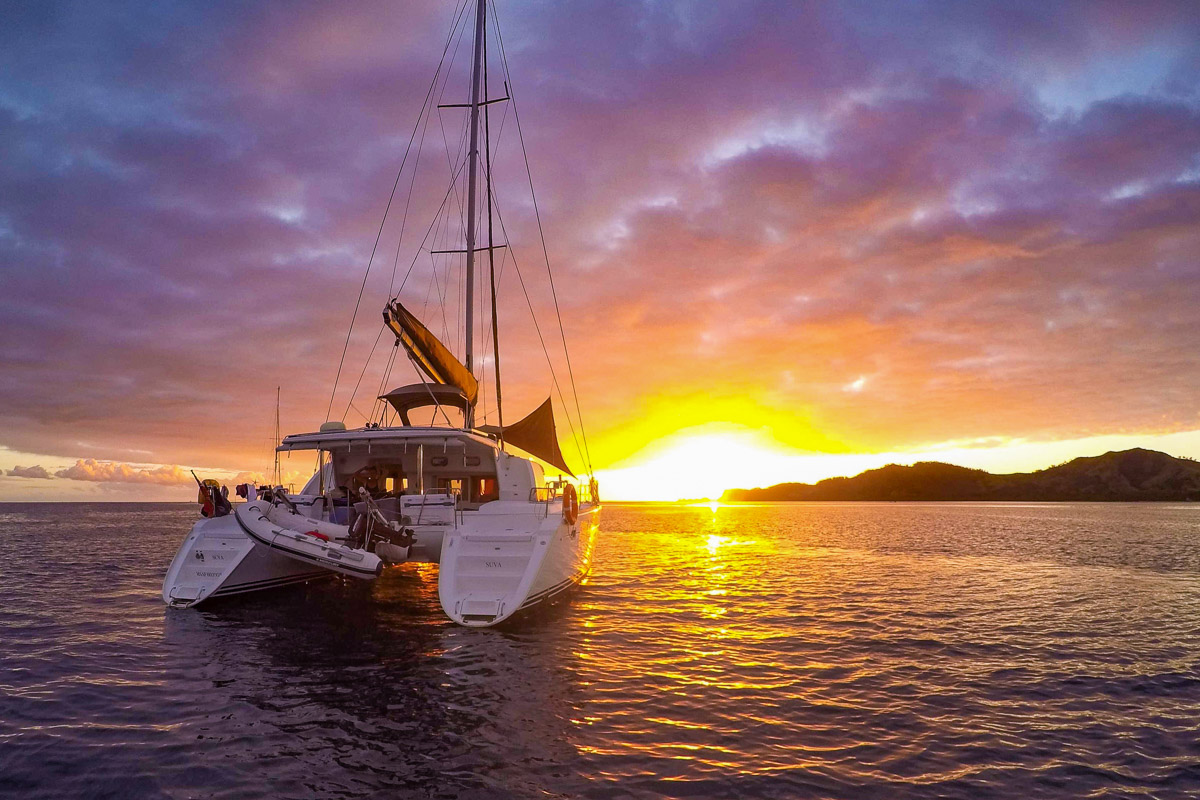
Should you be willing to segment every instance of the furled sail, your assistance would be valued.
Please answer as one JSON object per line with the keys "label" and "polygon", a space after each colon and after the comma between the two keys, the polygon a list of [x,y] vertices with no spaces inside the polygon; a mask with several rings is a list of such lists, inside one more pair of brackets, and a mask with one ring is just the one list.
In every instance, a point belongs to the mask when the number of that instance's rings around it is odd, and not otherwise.
{"label": "furled sail", "polygon": [[434,381],[459,388],[473,407],[478,396],[478,382],[467,368],[412,314],[397,300],[393,300],[384,308],[384,321],[412,356],[421,370]]}
{"label": "furled sail", "polygon": [[[551,400],[549,397],[543,404],[523,419],[503,428],[503,437],[504,441],[540,459],[571,476],[576,477],[567,465],[558,443]],[[490,434],[497,435],[501,434],[501,428],[497,426],[483,426],[479,429]]]}

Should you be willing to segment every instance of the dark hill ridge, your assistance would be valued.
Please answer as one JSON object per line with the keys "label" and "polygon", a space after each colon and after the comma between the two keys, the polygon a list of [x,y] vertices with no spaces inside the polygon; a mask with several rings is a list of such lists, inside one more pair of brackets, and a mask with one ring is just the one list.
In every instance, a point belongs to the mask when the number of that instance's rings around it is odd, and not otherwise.
{"label": "dark hill ridge", "polygon": [[721,499],[729,501],[957,501],[980,500],[1044,501],[1171,501],[1200,500],[1200,462],[1138,448],[1091,457],[1082,457],[1054,467],[1030,473],[998,474],[937,462],[919,462],[911,466],[889,465],[850,477],[829,478],[814,484],[784,483],[764,488],[727,490]]}

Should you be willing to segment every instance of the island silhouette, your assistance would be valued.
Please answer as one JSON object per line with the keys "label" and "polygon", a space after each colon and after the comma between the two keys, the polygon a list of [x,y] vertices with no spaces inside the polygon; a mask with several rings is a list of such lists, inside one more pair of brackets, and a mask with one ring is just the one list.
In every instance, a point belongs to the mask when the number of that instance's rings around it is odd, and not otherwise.
{"label": "island silhouette", "polygon": [[1149,501],[1200,501],[1200,462],[1147,449],[1137,448],[1090,457],[1081,457],[1043,470],[1027,473],[997,474],[940,462],[919,462],[909,466],[892,464],[851,477],[834,477],[813,484],[783,483],[763,488],[726,490],[721,499],[725,501]]}

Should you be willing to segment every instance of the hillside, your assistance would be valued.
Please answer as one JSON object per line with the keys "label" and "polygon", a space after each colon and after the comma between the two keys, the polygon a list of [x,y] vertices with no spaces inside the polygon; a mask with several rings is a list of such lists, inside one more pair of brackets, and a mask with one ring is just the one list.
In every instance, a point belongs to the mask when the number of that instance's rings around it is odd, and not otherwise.
{"label": "hillside", "polygon": [[890,465],[851,477],[830,478],[814,484],[784,483],[764,488],[727,490],[721,498],[727,501],[940,501],[973,500],[1049,501],[1171,501],[1200,500],[1200,462],[1174,457],[1164,453],[1139,448],[1091,457],[1081,457],[1064,464],[1031,473],[998,474],[937,462],[920,462],[910,466]]}

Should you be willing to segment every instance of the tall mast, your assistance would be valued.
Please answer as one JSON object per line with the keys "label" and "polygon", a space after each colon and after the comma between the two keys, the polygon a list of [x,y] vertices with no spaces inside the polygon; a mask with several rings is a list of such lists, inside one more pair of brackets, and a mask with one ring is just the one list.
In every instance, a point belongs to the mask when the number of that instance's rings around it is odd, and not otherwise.
{"label": "tall mast", "polygon": [[[481,74],[483,67],[483,44],[485,32],[485,0],[478,0],[477,4],[473,63],[471,83],[471,105],[467,211],[465,295],[466,314],[465,323],[465,365],[468,371],[473,371],[474,293],[475,215],[476,206],[480,95]],[[465,414],[465,426],[468,430],[474,427],[474,407],[468,404]]]}
{"label": "tall mast", "polygon": [[[493,347],[493,357],[495,376],[496,405],[499,431],[499,443],[502,450],[504,446],[501,379],[499,352],[497,306],[493,232],[490,138],[490,120],[489,107],[484,105],[484,153],[485,181],[487,200],[487,221],[489,276],[491,307],[491,320]],[[487,48],[485,39],[483,46],[484,63],[483,78],[483,95],[486,102],[490,101],[486,65]]]}

